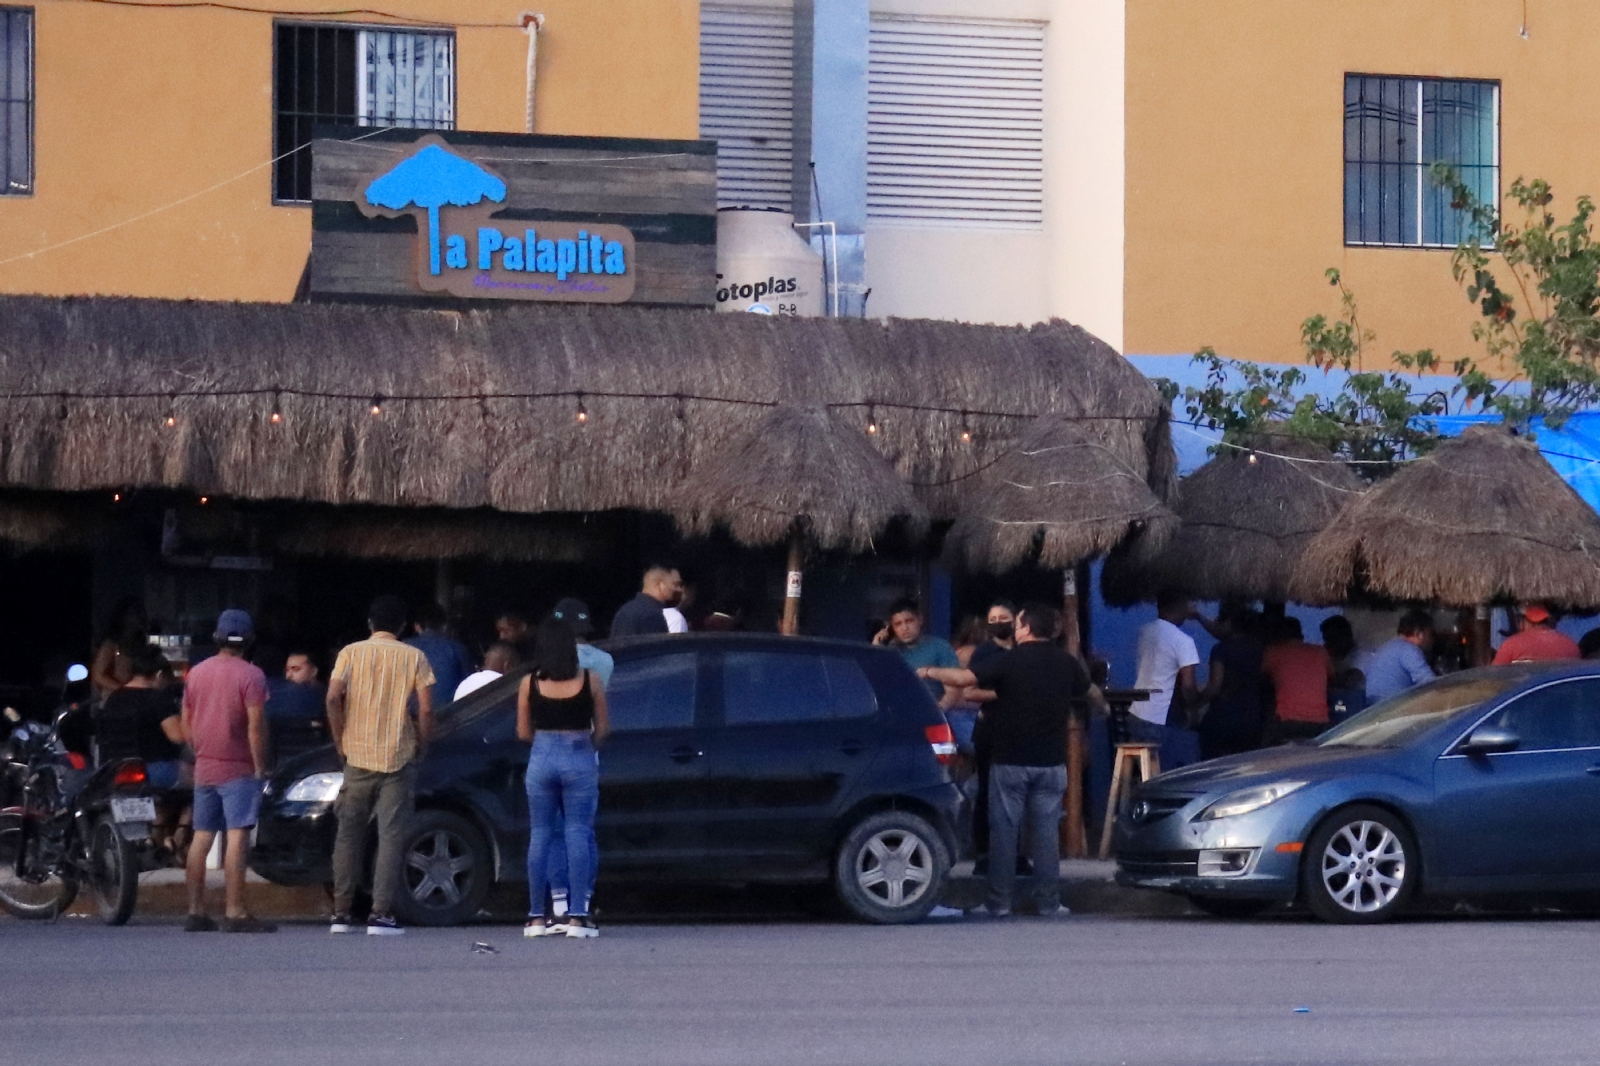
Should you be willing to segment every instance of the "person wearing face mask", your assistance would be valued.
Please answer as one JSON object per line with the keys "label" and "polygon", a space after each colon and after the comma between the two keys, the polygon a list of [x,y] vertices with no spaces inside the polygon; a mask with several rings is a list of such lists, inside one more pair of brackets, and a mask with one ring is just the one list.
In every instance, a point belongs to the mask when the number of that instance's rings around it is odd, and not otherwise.
{"label": "person wearing face mask", "polygon": [[[965,691],[965,700],[977,704],[980,710],[972,736],[973,758],[977,785],[973,811],[973,845],[978,864],[986,864],[990,843],[989,820],[989,789],[992,760],[992,739],[983,711],[992,711],[996,694],[989,690],[971,688]],[[975,672],[986,663],[1003,656],[1015,646],[1015,607],[1009,600],[997,599],[988,608],[987,619],[988,640],[974,649],[967,667]]]}

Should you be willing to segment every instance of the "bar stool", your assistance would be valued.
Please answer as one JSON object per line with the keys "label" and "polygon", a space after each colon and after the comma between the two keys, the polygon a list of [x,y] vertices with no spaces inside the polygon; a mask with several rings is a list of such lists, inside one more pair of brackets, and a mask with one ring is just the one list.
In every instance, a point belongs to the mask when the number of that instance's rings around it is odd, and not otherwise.
{"label": "bar stool", "polygon": [[1132,772],[1137,768],[1140,781],[1146,781],[1160,773],[1159,744],[1126,742],[1116,744],[1112,778],[1098,854],[1099,859],[1109,858],[1114,826],[1120,810],[1132,791]]}

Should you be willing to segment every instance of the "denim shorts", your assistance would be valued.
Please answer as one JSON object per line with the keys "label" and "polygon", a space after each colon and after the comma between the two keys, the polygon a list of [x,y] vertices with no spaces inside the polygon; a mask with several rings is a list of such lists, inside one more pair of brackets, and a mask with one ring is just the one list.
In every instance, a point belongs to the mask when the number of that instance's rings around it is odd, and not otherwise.
{"label": "denim shorts", "polygon": [[193,826],[196,831],[209,832],[250,828],[256,826],[262,795],[263,784],[259,779],[247,776],[218,785],[195,785],[193,799]]}

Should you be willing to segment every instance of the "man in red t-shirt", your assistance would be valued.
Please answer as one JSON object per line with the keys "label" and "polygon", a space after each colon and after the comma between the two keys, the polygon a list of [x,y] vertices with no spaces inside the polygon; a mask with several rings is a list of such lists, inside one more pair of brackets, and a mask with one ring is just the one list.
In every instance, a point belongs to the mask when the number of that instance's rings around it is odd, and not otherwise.
{"label": "man in red t-shirt", "polygon": [[1518,632],[1504,640],[1493,661],[1496,666],[1518,662],[1562,661],[1582,659],[1582,655],[1577,643],[1554,628],[1554,621],[1548,609],[1542,605],[1529,603],[1523,606]]}
{"label": "man in red t-shirt", "polygon": [[1271,680],[1274,693],[1275,733],[1279,739],[1301,739],[1315,736],[1325,730],[1329,723],[1327,689],[1333,673],[1332,659],[1325,647],[1304,643],[1302,625],[1298,619],[1287,617],[1278,622],[1278,639],[1264,651],[1261,670]]}
{"label": "man in red t-shirt", "polygon": [[243,656],[255,633],[248,613],[231,608],[221,614],[214,637],[218,654],[197,664],[187,675],[181,715],[184,734],[196,754],[193,811],[194,836],[187,859],[189,915],[185,931],[198,932],[217,930],[217,924],[207,915],[205,901],[206,859],[217,833],[226,831],[224,859],[226,894],[224,929],[229,932],[273,932],[275,927],[251,917],[244,907],[244,885],[251,831],[255,826],[268,765],[268,742],[264,708],[267,698],[266,675]]}

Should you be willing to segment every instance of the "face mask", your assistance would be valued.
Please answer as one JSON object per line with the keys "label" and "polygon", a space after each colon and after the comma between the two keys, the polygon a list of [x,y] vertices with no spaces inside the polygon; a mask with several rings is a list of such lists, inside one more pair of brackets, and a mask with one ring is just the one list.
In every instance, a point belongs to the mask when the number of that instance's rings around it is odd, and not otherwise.
{"label": "face mask", "polygon": [[996,640],[1007,641],[1013,639],[1015,630],[1014,622],[992,622],[987,624],[988,633]]}

